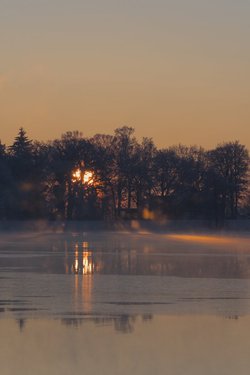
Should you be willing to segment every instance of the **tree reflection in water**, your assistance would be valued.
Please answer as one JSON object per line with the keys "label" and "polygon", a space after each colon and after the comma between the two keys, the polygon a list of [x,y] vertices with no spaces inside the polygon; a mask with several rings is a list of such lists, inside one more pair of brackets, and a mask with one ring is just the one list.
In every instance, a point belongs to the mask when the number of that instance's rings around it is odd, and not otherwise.
{"label": "tree reflection in water", "polygon": [[[119,316],[104,316],[96,317],[74,318],[64,318],[60,319],[61,324],[66,326],[73,327],[77,328],[90,321],[94,323],[97,326],[109,326],[113,325],[115,331],[122,333],[131,333],[135,330],[135,325],[139,320],[144,323],[151,322],[154,316],[150,314],[138,315],[132,315],[124,314]],[[21,334],[25,329],[27,322],[28,324],[28,319],[15,319]]]}
{"label": "tree reflection in water", "polygon": [[113,325],[115,331],[122,333],[133,333],[135,324],[140,318],[143,323],[151,322],[154,316],[150,314],[141,315],[141,316],[137,315],[133,315],[123,314],[123,315],[111,317],[105,316],[89,318],[65,318],[61,319],[61,323],[68,326],[77,328],[86,322],[90,320],[99,326]]}

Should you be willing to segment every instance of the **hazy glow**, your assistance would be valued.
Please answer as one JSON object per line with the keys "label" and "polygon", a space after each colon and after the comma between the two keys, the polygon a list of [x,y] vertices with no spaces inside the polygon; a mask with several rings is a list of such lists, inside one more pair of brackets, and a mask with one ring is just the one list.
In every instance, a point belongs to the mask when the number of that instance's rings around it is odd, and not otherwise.
{"label": "hazy glow", "polygon": [[239,240],[235,238],[225,237],[215,236],[201,235],[181,234],[172,234],[166,236],[170,238],[171,239],[183,241],[206,243],[226,243],[232,243],[233,241],[238,242]]}
{"label": "hazy glow", "polygon": [[143,219],[148,220],[154,220],[155,218],[155,214],[154,212],[149,210],[148,208],[144,208],[142,214]]}

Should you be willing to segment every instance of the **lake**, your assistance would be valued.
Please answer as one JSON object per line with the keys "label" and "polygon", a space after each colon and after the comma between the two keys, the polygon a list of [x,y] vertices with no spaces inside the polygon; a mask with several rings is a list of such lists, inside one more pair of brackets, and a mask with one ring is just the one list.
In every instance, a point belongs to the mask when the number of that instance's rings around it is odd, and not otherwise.
{"label": "lake", "polygon": [[186,234],[176,233],[160,234],[145,232],[89,232],[64,233],[2,233],[0,239],[0,375],[32,374],[61,375],[81,372],[85,374],[169,374],[174,375],[247,374],[250,364],[250,235],[208,234]]}

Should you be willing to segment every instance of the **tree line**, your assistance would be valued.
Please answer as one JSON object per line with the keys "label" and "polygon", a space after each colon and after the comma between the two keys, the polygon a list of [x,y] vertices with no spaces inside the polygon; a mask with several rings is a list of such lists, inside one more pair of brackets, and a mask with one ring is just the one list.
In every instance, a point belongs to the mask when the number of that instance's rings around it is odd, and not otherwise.
{"label": "tree line", "polygon": [[236,219],[241,216],[250,214],[249,183],[249,153],[245,146],[236,141],[224,143],[211,150],[206,150],[196,146],[189,147],[181,145],[158,149],[151,138],[143,138],[141,142],[136,139],[133,128],[125,126],[115,130],[113,135],[97,134],[91,138],[84,137],[77,131],[64,133],[60,139],[45,142],[31,141],[21,127],[12,145],[7,147],[0,142],[0,219],[13,220],[31,219],[66,220],[101,219],[135,218],[142,219],[154,219],[158,217],[166,217],[172,219],[211,219],[218,223],[228,219]]}

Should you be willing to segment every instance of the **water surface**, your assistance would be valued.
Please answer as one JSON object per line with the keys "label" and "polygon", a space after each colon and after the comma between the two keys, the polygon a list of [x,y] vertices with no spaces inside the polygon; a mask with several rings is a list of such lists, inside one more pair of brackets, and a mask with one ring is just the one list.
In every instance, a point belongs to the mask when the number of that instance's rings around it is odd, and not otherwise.
{"label": "water surface", "polygon": [[0,244],[0,322],[1,330],[0,347],[1,375],[18,374],[67,374],[80,371],[89,374],[163,374],[245,374],[250,364],[249,348],[250,334],[250,244],[249,236],[166,234],[107,232],[88,232],[90,233],[24,234],[1,235]]}

